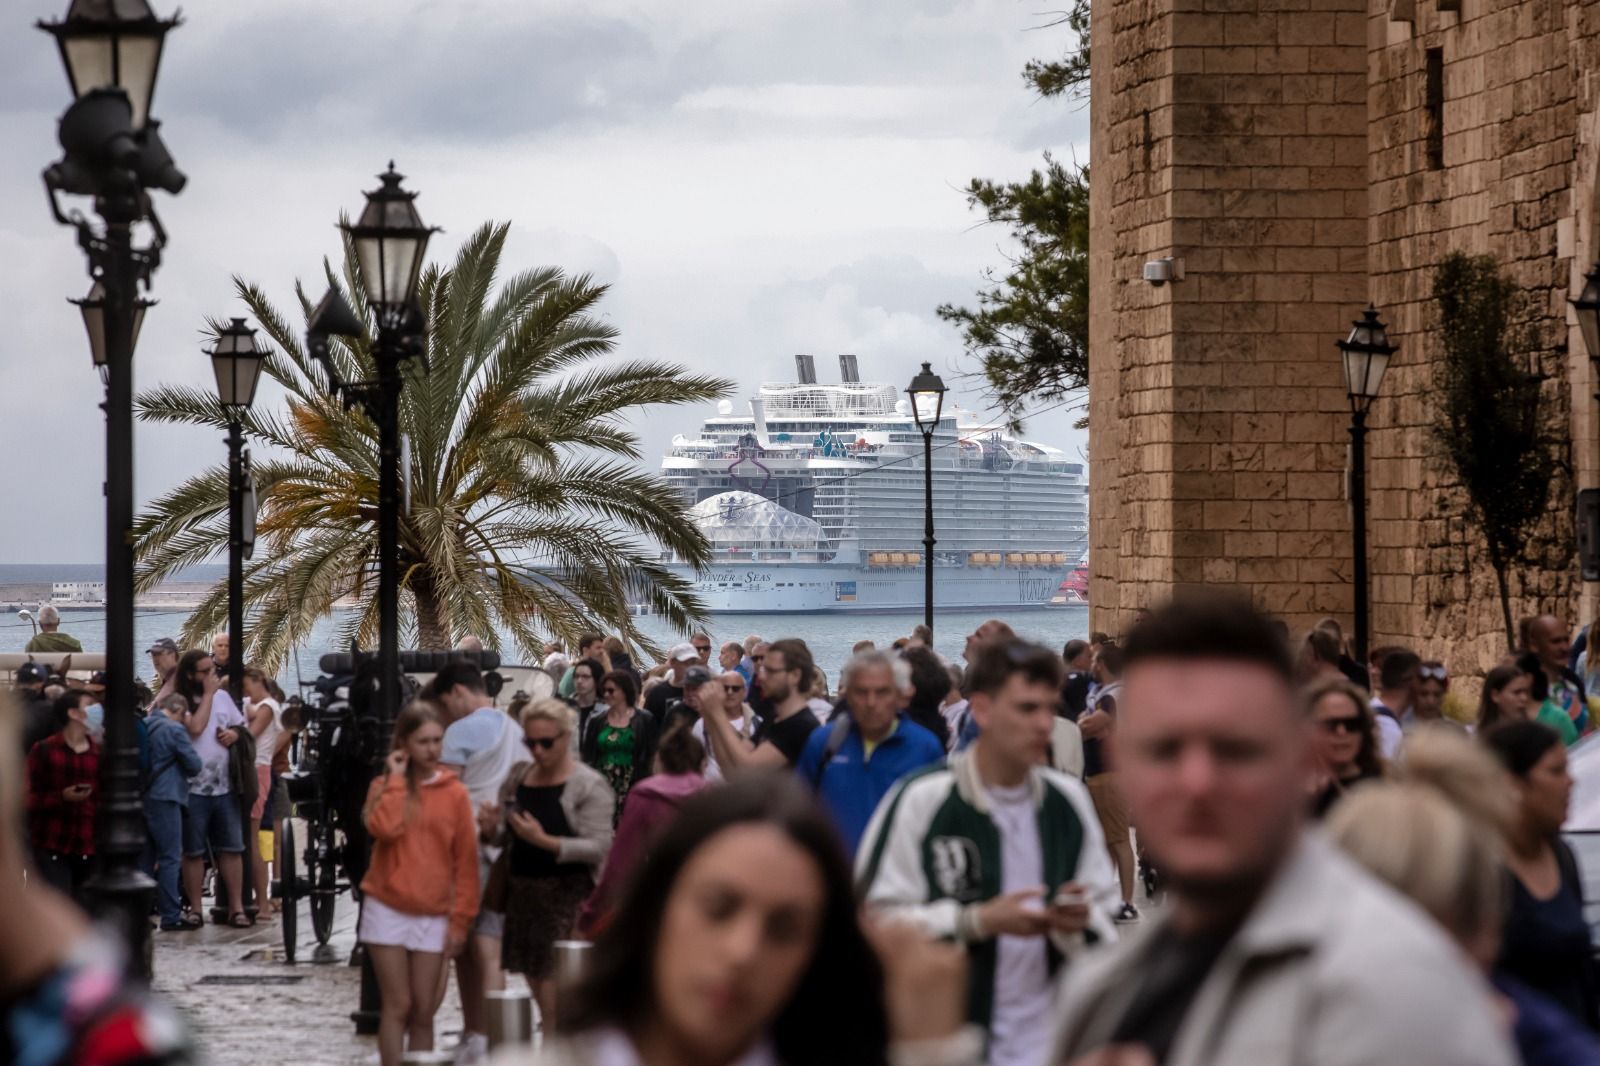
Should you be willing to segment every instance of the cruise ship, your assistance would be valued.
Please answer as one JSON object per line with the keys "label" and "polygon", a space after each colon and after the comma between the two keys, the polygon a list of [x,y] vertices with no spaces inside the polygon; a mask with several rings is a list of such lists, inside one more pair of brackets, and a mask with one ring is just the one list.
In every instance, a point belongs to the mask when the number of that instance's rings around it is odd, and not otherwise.
{"label": "cruise ship", "polygon": [[[924,442],[907,398],[894,384],[860,382],[855,355],[840,355],[841,381],[819,384],[811,355],[796,356],[797,382],[762,384],[742,414],[726,399],[694,436],[677,435],[662,465],[663,477],[680,491],[713,550],[712,563],[697,572],[669,554],[664,561],[682,569],[711,613],[911,612],[923,608]],[[1046,605],[1084,553],[1087,541],[1087,486],[1083,466],[1055,447],[1017,438],[998,423],[981,421],[966,411],[946,409],[933,432],[932,475],[936,544],[933,556],[936,608],[997,610]]]}

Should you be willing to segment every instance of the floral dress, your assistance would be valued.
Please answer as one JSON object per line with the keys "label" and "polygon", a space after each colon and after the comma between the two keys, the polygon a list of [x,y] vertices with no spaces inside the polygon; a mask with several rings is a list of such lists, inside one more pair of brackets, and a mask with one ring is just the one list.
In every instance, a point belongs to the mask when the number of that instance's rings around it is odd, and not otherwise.
{"label": "floral dress", "polygon": [[617,728],[606,723],[601,726],[598,737],[598,758],[596,767],[606,779],[615,794],[616,800],[613,816],[613,826],[619,821],[625,798],[634,781],[636,732],[631,726]]}

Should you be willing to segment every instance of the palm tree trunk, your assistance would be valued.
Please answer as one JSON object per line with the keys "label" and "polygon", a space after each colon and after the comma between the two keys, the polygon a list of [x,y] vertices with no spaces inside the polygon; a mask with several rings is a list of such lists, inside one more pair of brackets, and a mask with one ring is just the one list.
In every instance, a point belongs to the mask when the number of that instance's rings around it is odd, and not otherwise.
{"label": "palm tree trunk", "polygon": [[409,584],[412,591],[416,607],[417,638],[419,650],[435,651],[448,650],[452,647],[451,633],[443,618],[439,599],[431,573],[425,565],[415,570]]}

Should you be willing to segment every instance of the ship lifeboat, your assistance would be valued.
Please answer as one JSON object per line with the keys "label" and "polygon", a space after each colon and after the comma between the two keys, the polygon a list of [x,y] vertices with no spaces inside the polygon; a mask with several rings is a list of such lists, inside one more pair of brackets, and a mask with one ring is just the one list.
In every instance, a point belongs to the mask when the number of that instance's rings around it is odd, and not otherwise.
{"label": "ship lifeboat", "polygon": [[1066,553],[1062,552],[1056,552],[1050,554],[1049,562],[1053,565],[1060,566],[1066,564]]}
{"label": "ship lifeboat", "polygon": [[890,565],[897,566],[905,566],[907,561],[906,553],[902,552],[891,552],[889,556]]}
{"label": "ship lifeboat", "polygon": [[906,553],[907,566],[917,566],[921,564],[922,558],[921,553],[915,552]]}
{"label": "ship lifeboat", "polygon": [[1024,560],[1027,565],[1033,566],[1038,565],[1040,561],[1040,557],[1039,553],[1033,552],[1024,553]]}
{"label": "ship lifeboat", "polygon": [[1006,563],[1010,566],[1022,566],[1024,559],[1023,553],[1015,552],[1006,554]]}
{"label": "ship lifeboat", "polygon": [[974,552],[968,554],[968,566],[979,567],[987,565],[987,557],[986,553],[980,552]]}
{"label": "ship lifeboat", "polygon": [[878,567],[887,566],[889,562],[889,553],[883,552],[872,552],[869,556],[869,566]]}

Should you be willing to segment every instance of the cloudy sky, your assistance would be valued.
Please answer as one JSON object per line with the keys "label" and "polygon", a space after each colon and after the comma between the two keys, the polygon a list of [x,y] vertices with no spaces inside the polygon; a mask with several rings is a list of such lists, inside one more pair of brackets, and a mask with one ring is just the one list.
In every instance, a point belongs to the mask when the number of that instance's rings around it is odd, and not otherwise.
{"label": "cloudy sky", "polygon": [[[1025,59],[1061,50],[1064,31],[1038,29],[1052,5],[1031,0],[710,0],[647,4],[631,0],[291,1],[189,4],[184,25],[170,37],[154,109],[190,187],[157,206],[172,236],[137,352],[137,381],[211,384],[198,336],[205,315],[241,314],[228,280],[234,272],[260,282],[287,306],[295,279],[316,277],[322,256],[336,252],[339,210],[353,211],[392,155],[429,222],[445,227],[432,252],[442,259],[484,219],[512,221],[508,268],[552,264],[593,273],[613,286],[602,309],[621,331],[620,352],[738,376],[744,393],[764,379],[791,380],[793,352],[815,353],[823,381],[837,375],[836,352],[857,352],[865,378],[905,382],[925,358],[949,377],[966,369],[956,333],[932,313],[942,300],[969,302],[985,267],[1002,264],[1003,233],[976,225],[960,191],[969,177],[1023,175],[1045,149],[1087,159],[1087,110],[1032,98],[1019,78]],[[69,94],[52,42],[29,25],[65,10],[65,0],[7,0],[0,30],[0,246],[7,324],[0,332],[0,439],[7,453],[6,506],[0,509],[0,563],[90,561],[102,558],[103,437],[98,388],[72,297],[88,287],[71,233],[52,224],[38,174],[58,154],[53,131]],[[218,434],[156,425],[138,428],[138,495],[147,500],[225,454]],[[1075,450],[1083,444],[1064,411],[1033,419],[1030,434]],[[706,412],[684,410],[644,430],[652,457]]]}

